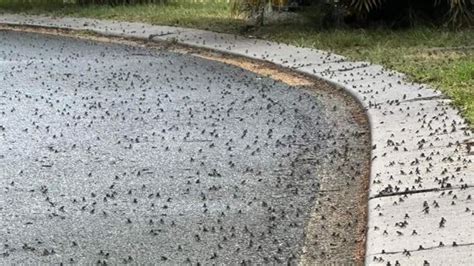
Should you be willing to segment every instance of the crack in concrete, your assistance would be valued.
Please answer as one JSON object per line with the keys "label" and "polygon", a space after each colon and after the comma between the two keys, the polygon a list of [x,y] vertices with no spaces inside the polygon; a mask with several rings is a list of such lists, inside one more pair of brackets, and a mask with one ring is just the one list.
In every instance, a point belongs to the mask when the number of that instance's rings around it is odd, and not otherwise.
{"label": "crack in concrete", "polygon": [[166,36],[168,35],[179,34],[179,32],[166,32],[168,33],[153,34],[149,34],[149,35],[148,39],[151,40],[156,37]]}
{"label": "crack in concrete", "polygon": [[442,248],[454,248],[459,247],[470,246],[474,245],[474,242],[472,243],[457,244],[455,241],[452,245],[448,246],[443,244],[443,245],[434,246],[425,248],[420,245],[421,248],[415,249],[406,250],[402,251],[392,251],[386,252],[388,251],[383,251],[379,253],[374,253],[369,255],[388,255],[399,254],[401,253],[407,255],[405,256],[410,256],[410,252],[416,252],[430,250]]}
{"label": "crack in concrete", "polygon": [[417,190],[405,191],[401,192],[385,193],[381,192],[374,196],[368,198],[370,200],[378,198],[388,197],[404,195],[408,195],[421,193],[436,192],[448,190],[459,190],[474,187],[474,185],[468,185],[463,188],[459,186],[454,186],[443,188],[436,188]]}
{"label": "crack in concrete", "polygon": [[401,103],[408,102],[426,101],[434,100],[438,100],[449,99],[447,96],[443,95],[440,94],[440,95],[431,96],[415,98],[406,100],[404,101],[400,101]]}

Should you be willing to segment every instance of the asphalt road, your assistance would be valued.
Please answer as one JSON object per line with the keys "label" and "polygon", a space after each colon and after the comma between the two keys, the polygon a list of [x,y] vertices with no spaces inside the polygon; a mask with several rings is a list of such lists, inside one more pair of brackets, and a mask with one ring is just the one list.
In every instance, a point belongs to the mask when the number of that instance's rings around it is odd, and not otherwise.
{"label": "asphalt road", "polygon": [[0,196],[0,263],[117,263],[218,264],[297,263],[308,236],[306,228],[316,203],[321,180],[337,180],[347,183],[364,162],[368,137],[366,126],[359,124],[353,116],[354,110],[339,97],[327,92],[293,87],[232,66],[188,55],[142,48],[26,33],[3,31],[0,35],[0,180],[2,188]]}

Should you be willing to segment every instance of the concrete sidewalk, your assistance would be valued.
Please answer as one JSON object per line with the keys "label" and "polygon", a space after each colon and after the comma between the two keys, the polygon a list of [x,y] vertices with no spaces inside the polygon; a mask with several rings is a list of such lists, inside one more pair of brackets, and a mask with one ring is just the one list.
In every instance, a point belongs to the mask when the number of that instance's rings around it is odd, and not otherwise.
{"label": "concrete sidewalk", "polygon": [[469,152],[469,147],[474,141],[470,130],[456,109],[452,108],[444,95],[426,86],[405,81],[404,75],[364,62],[353,62],[339,55],[312,49],[296,47],[262,40],[250,39],[238,36],[184,28],[77,18],[51,18],[47,17],[0,14],[0,24],[33,26],[92,31],[107,36],[116,36],[157,41],[173,41],[183,44],[266,61],[323,79],[344,89],[355,97],[366,109],[370,120],[372,136],[372,160],[366,259],[368,265],[430,265],[474,265],[474,200],[472,196],[474,189],[474,151]]}

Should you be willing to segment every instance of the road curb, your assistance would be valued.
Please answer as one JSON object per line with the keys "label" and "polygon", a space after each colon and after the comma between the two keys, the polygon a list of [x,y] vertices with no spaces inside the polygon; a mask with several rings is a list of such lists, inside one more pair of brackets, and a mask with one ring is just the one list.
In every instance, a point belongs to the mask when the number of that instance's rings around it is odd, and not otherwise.
{"label": "road curb", "polygon": [[372,158],[369,197],[366,261],[367,265],[383,265],[399,263],[403,265],[474,265],[474,199],[470,199],[474,191],[474,154],[469,152],[468,145],[473,142],[472,133],[465,121],[442,94],[424,85],[408,82],[404,79],[404,75],[366,62],[354,62],[332,53],[232,35],[184,28],[77,18],[53,18],[41,16],[31,16],[0,14],[0,24],[44,27],[74,30],[86,30],[108,36],[123,37],[154,41],[172,41],[181,44],[269,62],[324,80],[354,96],[366,110],[369,119],[372,136]]}

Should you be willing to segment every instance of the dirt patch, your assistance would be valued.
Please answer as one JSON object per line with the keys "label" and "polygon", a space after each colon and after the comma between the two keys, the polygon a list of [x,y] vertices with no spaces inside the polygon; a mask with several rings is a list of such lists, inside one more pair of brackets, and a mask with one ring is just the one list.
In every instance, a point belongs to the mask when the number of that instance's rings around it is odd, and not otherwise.
{"label": "dirt patch", "polygon": [[[300,264],[305,265],[363,265],[365,260],[366,235],[367,223],[367,209],[370,168],[370,145],[368,141],[352,147],[352,152],[345,156],[362,156],[367,164],[355,165],[338,165],[338,169],[353,169],[353,173],[342,170],[343,174],[328,173],[328,176],[336,176],[339,178],[321,178],[321,184],[311,216],[306,226],[306,242],[304,246]],[[351,120],[360,125],[368,125],[367,118],[362,111],[354,111]],[[353,100],[345,102],[355,110],[359,110]],[[365,132],[360,132],[360,139],[371,139],[361,135],[369,132],[368,127]],[[329,165],[323,167],[325,169],[330,169]]]}
{"label": "dirt patch", "polygon": [[306,86],[315,85],[311,81],[293,74],[290,74],[286,72],[276,68],[262,67],[262,63],[252,62],[245,60],[238,59],[216,54],[215,55],[198,53],[196,56],[210,60],[213,60],[236,66],[245,69],[263,76],[265,76],[292,86]]}

